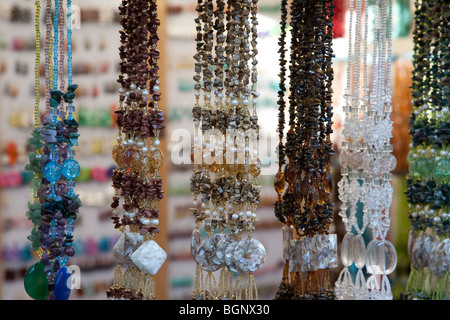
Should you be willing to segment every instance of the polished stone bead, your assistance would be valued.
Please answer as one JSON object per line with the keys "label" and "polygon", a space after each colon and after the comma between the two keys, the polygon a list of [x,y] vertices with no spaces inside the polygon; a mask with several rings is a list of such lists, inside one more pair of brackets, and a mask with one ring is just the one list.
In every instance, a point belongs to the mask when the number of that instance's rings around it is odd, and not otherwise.
{"label": "polished stone bead", "polygon": [[127,266],[131,262],[130,257],[134,250],[139,245],[144,241],[143,236],[138,233],[127,232],[123,233],[113,248],[113,253],[117,263]]}
{"label": "polished stone bead", "polygon": [[266,251],[262,243],[257,240],[252,238],[253,239],[247,239],[240,241],[233,251],[234,259],[236,262],[238,269],[244,272],[254,272],[261,268],[265,261],[266,257]]}
{"label": "polished stone bead", "polygon": [[131,256],[131,260],[142,273],[146,274],[155,275],[161,267],[167,258],[167,254],[156,242],[152,240],[148,240],[142,244],[139,248],[135,250]]}
{"label": "polished stone bead", "polygon": [[48,298],[49,292],[49,287],[48,289],[49,284],[48,280],[44,271],[44,265],[42,262],[38,262],[30,267],[27,271],[24,277],[24,286],[27,293],[30,297],[36,300],[44,300]]}

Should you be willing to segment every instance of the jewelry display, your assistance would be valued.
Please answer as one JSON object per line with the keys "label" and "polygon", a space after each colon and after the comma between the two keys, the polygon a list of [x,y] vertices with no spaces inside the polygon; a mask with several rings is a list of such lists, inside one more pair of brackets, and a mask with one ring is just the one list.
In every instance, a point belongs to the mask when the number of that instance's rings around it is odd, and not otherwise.
{"label": "jewelry display", "polygon": [[[261,169],[257,146],[259,129],[256,109],[259,95],[257,88],[257,0],[238,1],[234,0],[198,0],[197,4],[195,69],[194,81],[195,97],[195,105],[192,110],[194,126],[194,144],[192,148],[191,157],[194,167],[191,179],[191,192],[193,196],[193,206],[191,210],[195,218],[196,227],[192,235],[191,252],[196,265],[196,278],[192,298],[196,300],[241,299],[259,299],[253,273],[263,266],[266,252],[264,246],[257,240],[252,237],[256,222],[256,209],[260,201],[258,179]],[[206,239],[201,239],[203,229],[207,235]],[[219,272],[219,281],[214,274],[215,270]],[[238,276],[233,285],[233,274]]]}
{"label": "jewelry display", "polygon": [[[35,127],[28,141],[35,151],[29,154],[29,164],[24,168],[34,174],[30,187],[35,202],[28,204],[27,216],[32,222],[34,226],[28,239],[32,242],[31,247],[40,257],[40,261],[29,268],[24,279],[26,292],[34,299],[43,300],[68,300],[72,289],[66,283],[71,274],[66,266],[69,258],[75,255],[75,250],[72,245],[74,228],[73,224],[77,217],[81,202],[78,195],[74,193],[75,179],[80,171],[80,166],[74,158],[75,154],[73,147],[78,145],[78,123],[73,119],[75,91],[78,85],[72,84],[71,53],[71,0],[67,1],[67,24],[63,0],[55,0],[52,14],[52,0],[47,0],[45,14],[46,28],[45,51],[46,113],[41,125],[39,117],[40,95],[39,91],[40,39],[40,0],[35,0],[36,14],[35,19],[36,37],[35,84]],[[68,74],[67,92],[64,90],[66,86],[64,69],[67,64]],[[67,39],[67,58],[65,54],[65,43]]]}
{"label": "jewelry display", "polygon": [[[158,105],[161,98],[158,62],[160,54],[157,49],[159,20],[157,14],[157,0],[123,0],[119,8],[121,18],[120,22],[123,28],[120,32],[121,45],[119,49],[120,60],[120,71],[118,82],[121,86],[119,90],[119,104],[116,121],[118,129],[117,142],[112,151],[113,158],[117,165],[112,176],[112,182],[115,192],[111,206],[113,226],[123,234],[114,247],[113,251],[117,261],[113,285],[107,292],[107,297],[112,299],[149,300],[155,299],[155,286],[153,277],[162,266],[167,257],[166,253],[153,239],[158,232],[159,216],[158,203],[163,198],[162,180],[158,172],[163,163],[163,155],[160,147],[160,132],[164,127],[164,116]],[[118,207],[123,197],[122,210]],[[122,273],[122,267],[126,267],[126,271]]]}
{"label": "jewelry display", "polygon": [[[285,264],[282,281],[275,299],[334,299],[334,294],[329,285],[329,268],[337,266],[337,242],[336,235],[327,233],[332,220],[333,206],[331,199],[331,176],[330,169],[333,152],[332,144],[330,139],[332,120],[331,87],[334,76],[331,64],[334,55],[332,50],[334,5],[331,1],[293,1],[288,12],[288,0],[283,0],[282,7],[280,45],[280,80],[278,125],[279,143],[278,149],[279,159],[279,167],[273,183],[278,196],[275,205],[275,215],[283,224],[283,257]],[[289,128],[284,145],[285,111],[286,74],[289,70]],[[286,57],[286,33],[287,17],[290,12],[291,24],[290,64]]]}
{"label": "jewelry display", "polygon": [[[396,165],[396,158],[392,155],[393,147],[390,142],[392,135],[392,122],[390,118],[392,110],[391,99],[392,95],[391,82],[392,34],[392,1],[375,1],[375,13],[374,39],[369,82],[368,49],[368,20],[369,12],[368,1],[357,1],[351,0],[348,37],[348,55],[346,91],[344,95],[345,103],[343,109],[346,117],[343,132],[344,137],[339,157],[342,177],[338,184],[339,198],[342,203],[339,214],[342,218],[346,231],[341,247],[341,260],[344,267],[335,285],[337,299],[374,300],[389,300],[393,298],[388,277],[395,269],[397,262],[396,248],[386,238],[390,224],[389,210],[392,202],[393,190],[391,183],[393,171]],[[366,247],[363,234],[370,230],[372,239]],[[355,265],[357,272],[353,278],[348,267]],[[370,276],[366,280],[363,271],[364,266]],[[357,219],[357,213],[362,208],[362,219]]]}
{"label": "jewelry display", "polygon": [[448,78],[449,62],[446,58],[449,54],[449,9],[443,1],[423,1],[415,1],[415,21],[413,33],[414,48],[412,86],[412,113],[410,119],[410,133],[412,140],[411,149],[408,155],[409,171],[406,183],[406,194],[409,204],[409,216],[411,227],[408,242],[408,253],[412,264],[405,295],[405,299],[427,299],[442,300],[447,298],[450,287],[449,264],[450,233],[449,212],[450,201],[448,195],[450,168],[448,140],[449,118],[449,98]]}

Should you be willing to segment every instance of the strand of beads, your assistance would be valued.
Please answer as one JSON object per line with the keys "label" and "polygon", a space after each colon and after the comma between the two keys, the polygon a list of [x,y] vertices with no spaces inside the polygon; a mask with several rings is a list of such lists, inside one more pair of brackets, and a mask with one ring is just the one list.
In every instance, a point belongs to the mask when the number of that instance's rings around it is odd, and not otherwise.
{"label": "strand of beads", "polygon": [[392,123],[390,116],[392,109],[391,100],[392,94],[390,77],[392,26],[392,1],[380,2],[375,5],[378,6],[379,18],[375,26],[375,37],[378,37],[377,46],[377,63],[372,65],[371,73],[377,73],[377,83],[372,83],[370,102],[371,111],[375,112],[373,119],[372,132],[366,133],[368,145],[368,156],[365,160],[364,168],[365,179],[369,185],[367,196],[364,201],[365,211],[369,216],[370,225],[372,233],[372,239],[367,246],[366,259],[366,268],[368,273],[372,274],[367,280],[367,287],[369,291],[368,298],[372,300],[392,300],[393,297],[389,281],[387,276],[393,272],[397,263],[397,256],[396,251],[392,243],[386,240],[390,225],[390,219],[389,212],[392,201],[393,190],[391,185],[392,173],[396,165],[396,160],[392,153],[394,147],[389,143],[392,136]]}
{"label": "strand of beads", "polygon": [[[364,18],[364,38],[362,38],[360,23],[356,22],[354,39],[350,30],[349,39],[349,48],[354,43],[355,53],[353,59],[351,49],[349,49],[349,68],[347,76],[346,103],[344,110],[347,116],[343,133],[345,137],[339,158],[342,168],[342,178],[339,184],[339,197],[342,202],[339,215],[343,218],[347,233],[342,242],[341,257],[344,267],[336,284],[337,299],[392,299],[392,294],[387,276],[395,269],[397,259],[395,248],[386,238],[390,223],[389,210],[392,200],[391,171],[396,167],[396,160],[392,153],[393,149],[390,143],[392,124],[390,114],[392,110],[390,81],[392,10],[391,3],[376,1],[376,10],[372,68],[372,82],[369,88],[367,73],[367,52],[368,2],[364,3],[364,17],[360,4],[356,3],[356,14],[353,13],[353,1],[350,6],[351,12],[358,21]],[[363,63],[363,73],[362,98],[359,89],[359,80],[355,80],[353,89],[349,87],[351,65],[358,65],[352,79],[359,79],[359,66]],[[366,247],[363,237],[364,232],[370,229],[373,238]],[[349,268],[353,263],[358,270],[354,281],[350,275]],[[359,56],[360,39],[363,39],[363,59]],[[364,265],[371,276],[366,280],[362,272]],[[362,221],[358,221],[357,215],[362,204]]]}
{"label": "strand of beads", "polygon": [[[407,188],[406,194],[409,204],[409,217],[411,224],[408,247],[408,251],[412,267],[403,299],[446,299],[450,284],[448,256],[449,240],[449,204],[447,193],[449,178],[448,136],[445,132],[448,128],[448,90],[444,84],[449,82],[445,74],[449,67],[449,62],[444,58],[449,52],[448,45],[449,41],[448,32],[448,9],[441,1],[432,4],[428,1],[415,1],[415,27],[413,32],[414,48],[412,93],[413,101],[413,112],[410,119],[410,133],[412,137],[411,149],[408,155],[409,171],[406,184]],[[426,80],[422,74],[426,74]]]}
{"label": "strand of beads", "polygon": [[286,74],[287,70],[286,49],[287,24],[288,10],[288,0],[282,0],[281,5],[281,15],[280,28],[281,30],[279,40],[279,61],[280,69],[279,76],[280,78],[278,96],[278,133],[279,139],[278,150],[278,170],[274,178],[274,187],[277,194],[277,199],[274,205],[274,209],[275,217],[285,224],[282,230],[283,236],[283,258],[285,262],[282,279],[277,294],[277,299],[288,299],[292,297],[286,295],[293,293],[293,288],[289,274],[289,242],[292,237],[293,229],[289,226],[293,224],[283,212],[283,201],[282,196],[285,189],[285,184],[283,169],[285,162],[284,130],[285,128],[285,115],[286,103],[285,99],[286,91]]}
{"label": "strand of beads", "polygon": [[[66,93],[61,92],[65,87],[64,74],[65,59],[64,50],[64,36],[66,32],[64,13],[64,1],[55,1],[54,20],[54,38],[52,43],[48,37],[51,35],[51,2],[47,1],[46,12],[46,29],[47,38],[45,43],[46,71],[47,92],[49,112],[44,119],[42,125],[30,140],[30,144],[37,149],[42,146],[41,151],[30,154],[30,163],[27,169],[35,170],[39,168],[43,173],[37,174],[32,187],[37,201],[34,205],[29,204],[30,211],[26,214],[35,221],[37,225],[29,238],[33,243],[32,247],[36,249],[39,243],[38,253],[41,259],[40,263],[31,267],[25,278],[25,284],[26,288],[30,286],[30,282],[36,282],[39,290],[36,296],[36,286],[26,290],[33,298],[65,300],[69,298],[71,291],[67,284],[70,274],[66,265],[69,258],[75,254],[72,244],[73,240],[73,223],[77,216],[81,203],[78,197],[73,191],[74,186],[73,181],[78,175],[80,170],[78,163],[73,158],[75,153],[68,151],[74,146],[78,145],[78,123],[73,119],[67,119],[63,107],[63,103],[72,103],[75,96],[76,85],[70,85]],[[46,276],[46,281],[35,281],[40,271]],[[49,63],[52,50],[54,62],[53,68]],[[41,177],[42,183],[35,182]],[[72,74],[68,73],[71,82]],[[61,85],[58,89],[58,78]],[[67,42],[72,42],[69,36]],[[71,57],[69,52],[69,62]]]}
{"label": "strand of beads", "polygon": [[[338,182],[339,198],[342,203],[339,214],[342,218],[346,231],[341,247],[341,260],[344,267],[336,284],[337,299],[365,299],[367,292],[365,280],[362,270],[365,264],[365,243],[363,237],[369,223],[367,214],[363,216],[362,223],[357,220],[358,203],[363,198],[363,186],[360,182],[358,172],[362,167],[363,157],[366,147],[362,148],[363,144],[358,142],[362,141],[364,134],[358,120],[358,112],[362,111],[363,123],[368,122],[367,108],[368,104],[367,61],[367,19],[368,11],[367,0],[364,4],[364,31],[361,29],[361,22],[352,34],[354,18],[358,22],[361,18],[361,6],[358,5],[356,15],[354,8],[355,2],[351,0],[350,5],[348,40],[347,85],[344,97],[346,102],[343,109],[346,117],[346,124],[342,133],[347,138],[342,143],[339,158],[341,169],[342,179]],[[361,102],[359,94],[352,92],[351,82],[352,78],[351,69],[353,65],[360,65],[359,56],[353,54],[353,43],[355,47],[360,43],[354,39],[361,39],[361,32],[364,32],[363,77],[364,96]],[[353,263],[358,270],[354,281],[349,268]],[[359,83],[355,79],[353,87],[355,91],[359,93]],[[355,77],[359,79],[359,70]],[[360,50],[355,48],[355,52]]]}
{"label": "strand of beads", "polygon": [[[280,76],[282,84],[279,94],[279,132],[280,142],[279,146],[280,166],[274,184],[278,197],[275,207],[276,216],[286,225],[283,229],[284,252],[283,257],[286,261],[283,278],[275,299],[334,299],[334,293],[329,287],[328,269],[336,266],[337,254],[336,235],[327,234],[332,218],[330,168],[333,152],[330,138],[332,121],[331,92],[333,73],[331,66],[333,52],[331,48],[334,7],[331,2],[292,1],[291,6],[291,51],[290,62],[289,130],[286,137],[286,144],[284,148],[282,144],[284,124],[284,94],[285,60],[284,56],[285,34],[282,33],[280,41]],[[287,19],[287,2],[282,9],[282,27]],[[282,172],[282,163],[286,163]]]}
{"label": "strand of beads", "polygon": [[[194,163],[194,172],[191,179],[191,191],[194,197],[194,206],[191,210],[196,218],[196,227],[193,232],[191,251],[197,266],[195,287],[192,295],[194,299],[257,299],[256,285],[252,273],[261,267],[265,258],[265,250],[259,241],[251,237],[256,219],[256,208],[260,200],[257,179],[261,169],[256,148],[258,131],[256,110],[257,84],[256,55],[257,1],[226,1],[219,0],[214,7],[214,1],[198,1],[197,9],[197,52],[194,57],[195,61],[196,103],[193,109],[194,123],[194,145],[192,149],[192,159]],[[205,230],[208,236],[202,240],[200,228]],[[213,272],[220,270],[218,285]],[[236,282],[233,286],[232,273],[238,274]],[[199,102],[203,90],[203,103]],[[246,232],[248,239],[242,239]],[[250,71],[250,59],[253,66]],[[214,92],[215,99],[211,100]],[[225,233],[228,226],[229,233]]]}
{"label": "strand of beads", "polygon": [[[121,85],[119,100],[120,105],[117,111],[118,143],[113,149],[113,158],[117,165],[112,177],[115,194],[111,205],[114,225],[122,234],[113,249],[117,262],[113,285],[107,292],[107,297],[113,299],[155,299],[155,287],[153,277],[162,266],[167,257],[166,253],[153,239],[159,231],[159,201],[163,198],[162,183],[159,170],[163,163],[163,155],[160,147],[159,133],[164,127],[163,113],[158,106],[161,96],[159,85],[158,62],[160,55],[157,49],[159,24],[156,1],[132,0],[124,0],[119,7],[122,28],[120,32],[121,44],[119,49],[121,61],[118,81]],[[121,197],[123,197],[123,214],[121,218],[119,206]],[[127,267],[124,273],[122,267]]]}
{"label": "strand of beads", "polygon": [[[42,150],[43,144],[40,131],[39,108],[40,95],[39,90],[40,83],[39,72],[41,51],[40,48],[40,41],[41,37],[40,30],[40,16],[41,10],[40,1],[36,0],[35,5],[36,58],[35,61],[35,105],[34,109],[35,121],[35,126],[32,132],[32,136],[27,142],[34,148],[34,152],[29,154],[29,163],[26,165],[25,170],[33,171],[34,177],[31,183],[31,191],[33,198],[33,203],[28,203],[29,210],[26,214],[28,218],[33,224],[33,228],[27,239],[31,241],[31,250],[41,253],[40,248],[41,244],[38,229],[42,219],[41,210],[41,205],[39,201],[38,192],[42,185]],[[25,289],[29,296],[35,299],[43,300],[47,298],[49,294],[48,287],[48,280],[44,271],[44,264],[40,261],[29,268],[24,279],[24,283]],[[47,44],[44,52],[47,51],[48,46]]]}

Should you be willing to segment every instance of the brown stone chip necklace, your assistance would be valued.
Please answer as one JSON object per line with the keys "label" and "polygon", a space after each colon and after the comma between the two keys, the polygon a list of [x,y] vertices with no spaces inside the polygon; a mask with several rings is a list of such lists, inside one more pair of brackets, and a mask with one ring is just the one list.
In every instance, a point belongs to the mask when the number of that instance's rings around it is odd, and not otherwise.
{"label": "brown stone chip necklace", "polygon": [[[158,203],[163,198],[162,180],[159,174],[159,169],[163,163],[163,155],[160,147],[159,133],[164,127],[163,113],[158,106],[161,96],[158,69],[158,61],[160,54],[157,49],[159,20],[157,14],[157,0],[123,0],[119,7],[120,21],[123,28],[120,32],[121,45],[119,49],[120,61],[120,74],[117,82],[122,86],[119,90],[119,107],[116,112],[118,129],[117,142],[113,149],[113,158],[117,165],[112,176],[112,182],[115,192],[111,206],[114,227],[122,233],[113,250],[117,263],[113,286],[106,292],[109,299],[155,299],[155,287],[153,277],[162,266],[167,257],[166,253],[153,239],[158,232],[159,216]],[[120,206],[120,199],[123,199],[122,210]],[[121,268],[126,268],[124,273]]]}
{"label": "brown stone chip necklace", "polygon": [[[275,177],[274,186],[277,193],[277,199],[274,205],[276,217],[284,224],[283,231],[284,248],[283,257],[285,264],[281,283],[275,299],[334,299],[334,293],[329,287],[329,268],[335,266],[337,258],[336,235],[327,233],[333,217],[333,204],[331,200],[331,178],[330,169],[333,153],[333,147],[330,139],[332,120],[332,88],[333,74],[332,63],[333,53],[332,48],[334,7],[331,1],[293,0],[288,8],[288,0],[283,0],[282,5],[280,45],[280,77],[278,133],[279,137],[279,168]],[[286,104],[285,100],[287,64],[289,68],[289,95],[288,99],[289,127],[284,143],[285,115]],[[286,31],[289,9],[291,30],[290,63],[286,59]]]}
{"label": "brown stone chip necklace", "polygon": [[[258,119],[256,112],[257,100],[259,94],[256,90],[257,80],[257,0],[198,0],[196,10],[198,15],[195,21],[197,33],[194,76],[196,101],[193,110],[194,134],[194,144],[192,148],[193,174],[191,180],[191,190],[193,197],[193,206],[191,210],[195,218],[196,226],[192,235],[191,249],[193,258],[196,263],[196,278],[192,298],[198,300],[237,299],[257,299],[258,295],[253,273],[261,267],[265,260],[265,248],[260,242],[252,237],[256,221],[256,209],[260,201],[259,188],[257,179],[261,171],[257,147],[259,134]],[[218,272],[219,281],[213,272]],[[233,284],[233,274],[237,276]]]}

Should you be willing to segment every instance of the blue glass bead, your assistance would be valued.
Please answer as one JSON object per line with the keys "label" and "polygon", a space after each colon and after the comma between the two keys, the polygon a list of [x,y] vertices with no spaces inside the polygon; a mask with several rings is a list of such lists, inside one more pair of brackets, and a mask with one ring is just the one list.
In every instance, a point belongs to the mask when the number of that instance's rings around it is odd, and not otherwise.
{"label": "blue glass bead", "polygon": [[68,234],[72,234],[74,231],[74,226],[72,225],[67,225],[65,228],[65,232]]}
{"label": "blue glass bead", "polygon": [[77,178],[80,173],[81,168],[78,162],[72,159],[68,159],[64,161],[62,168],[62,174],[68,179],[72,180],[76,178]]}
{"label": "blue glass bead", "polygon": [[67,267],[61,267],[57,275],[55,280],[54,293],[55,300],[68,300],[70,296],[71,292],[71,283],[70,279],[71,275],[72,275]]}
{"label": "blue glass bead", "polygon": [[59,180],[61,176],[61,168],[57,162],[53,160],[49,162],[48,162],[45,167],[44,170],[44,175],[46,179],[50,182],[55,182]]}

